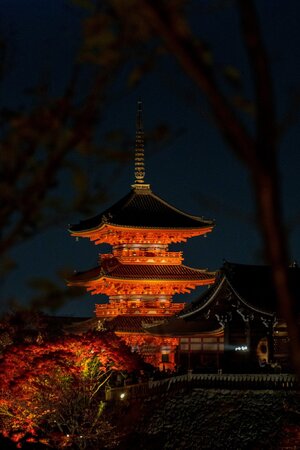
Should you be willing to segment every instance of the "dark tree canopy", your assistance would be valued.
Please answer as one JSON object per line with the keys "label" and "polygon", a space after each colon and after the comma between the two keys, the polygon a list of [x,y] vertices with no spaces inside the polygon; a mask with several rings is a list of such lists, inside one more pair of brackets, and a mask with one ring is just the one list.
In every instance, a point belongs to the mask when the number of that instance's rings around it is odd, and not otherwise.
{"label": "dark tree canopy", "polygon": [[[79,212],[86,213],[102,200],[105,192],[97,186],[88,190],[88,184],[80,160],[91,154],[99,164],[111,159],[119,165],[128,160],[128,148],[123,152],[124,134],[107,135],[107,142],[99,144],[96,131],[105,119],[105,107],[120,85],[119,74],[127,69],[129,86],[133,87],[154,68],[158,61],[166,60],[182,73],[195,92],[200,92],[209,108],[209,117],[226,143],[248,170],[256,201],[257,214],[268,260],[273,269],[275,287],[283,314],[288,324],[295,366],[300,373],[299,328],[295,322],[295,301],[292,297],[287,280],[287,267],[289,262],[282,211],[278,159],[280,139],[287,124],[292,123],[298,113],[297,104],[287,113],[288,121],[278,116],[274,81],[257,3],[253,0],[215,3],[220,15],[226,7],[234,9],[249,68],[249,81],[243,85],[243,77],[238,68],[228,64],[222,68],[215,62],[213,50],[201,35],[201,30],[195,29],[195,16],[204,13],[195,2],[190,5],[182,0],[174,2],[142,0],[94,2],[87,0],[78,3],[83,6],[83,40],[79,56],[74,63],[71,75],[62,95],[52,96],[44,85],[35,91],[36,100],[25,110],[6,108],[1,109],[1,180],[0,199],[1,205],[0,222],[1,228],[0,249],[3,269],[11,268],[13,263],[7,256],[12,248],[21,240],[27,238],[75,209]],[[55,191],[61,171],[70,171],[77,190],[71,201],[63,202],[63,198]],[[88,67],[89,82],[82,91],[81,76]],[[5,41],[2,37],[2,73],[5,68]],[[165,130],[159,130],[152,138],[165,137]],[[237,89],[237,95],[231,96],[231,89]],[[75,151],[78,158],[72,158]],[[252,84],[249,91],[247,83]]]}

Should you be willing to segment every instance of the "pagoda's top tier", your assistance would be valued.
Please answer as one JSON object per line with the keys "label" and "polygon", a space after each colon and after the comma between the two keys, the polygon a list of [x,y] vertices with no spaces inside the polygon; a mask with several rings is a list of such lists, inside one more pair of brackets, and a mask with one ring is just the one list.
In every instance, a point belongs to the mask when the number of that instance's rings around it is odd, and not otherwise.
{"label": "pagoda's top tier", "polygon": [[214,222],[206,219],[188,214],[169,204],[151,191],[150,185],[145,183],[144,137],[142,118],[142,104],[138,102],[136,129],[135,164],[135,181],[130,192],[120,200],[101,214],[71,226],[69,230],[73,236],[87,237],[97,244],[106,242],[112,245],[152,243],[164,244],[181,242],[191,237],[205,234],[213,230]]}
{"label": "pagoda's top tier", "polygon": [[112,206],[100,214],[70,227],[70,232],[74,235],[86,234],[89,232],[94,232],[101,229],[105,225],[110,225],[129,228],[140,229],[151,229],[168,230],[172,229],[185,230],[199,230],[199,235],[211,231],[214,226],[214,222],[206,219],[188,214],[174,207],[153,193],[148,185],[142,185],[140,186],[134,186],[132,190],[124,197]]}

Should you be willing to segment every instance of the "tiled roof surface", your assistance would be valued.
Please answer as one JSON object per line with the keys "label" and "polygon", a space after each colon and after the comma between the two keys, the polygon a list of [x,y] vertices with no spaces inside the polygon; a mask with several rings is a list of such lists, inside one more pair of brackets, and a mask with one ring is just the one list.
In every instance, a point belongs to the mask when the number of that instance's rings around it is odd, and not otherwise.
{"label": "tiled roof surface", "polygon": [[[175,317],[168,319],[162,324],[151,327],[147,331],[155,335],[178,336],[216,330],[220,329],[220,324],[217,320],[214,312],[214,305],[220,311],[226,311],[230,307],[228,303],[228,297],[230,290],[236,296],[236,295],[248,305],[250,310],[254,309],[266,314],[272,314],[278,311],[275,292],[273,286],[271,270],[269,266],[258,266],[237,264],[226,262],[221,269],[215,283],[208,289],[195,301],[188,305]],[[300,314],[300,269],[297,267],[292,267],[288,269],[289,277],[292,289],[297,301],[298,311]]]}
{"label": "tiled roof surface", "polygon": [[[236,292],[249,304],[255,307],[271,312],[275,312],[277,308],[276,301],[276,296],[272,276],[271,268],[268,266],[246,265],[226,262],[224,265],[222,270],[225,275]],[[300,269],[297,267],[288,267],[288,274],[291,288],[298,302],[297,301],[299,312],[300,310]]]}
{"label": "tiled roof surface", "polygon": [[114,225],[133,227],[152,228],[164,228],[168,229],[173,228],[185,229],[196,228],[196,229],[214,226],[214,222],[203,218],[187,214],[169,204],[153,193],[148,188],[146,191],[133,189],[124,197],[112,206],[102,213],[92,218],[82,221],[78,224],[70,227],[71,232],[85,231],[94,229],[101,225],[102,221]]}
{"label": "tiled roof surface", "polygon": [[[247,265],[225,262],[216,279],[216,282],[197,299],[187,306],[179,315],[184,315],[194,310],[193,317],[197,316],[200,309],[203,313],[206,304],[211,305],[210,301],[213,297],[214,302],[224,303],[225,307],[226,295],[228,295],[228,289],[232,290],[250,307],[268,314],[276,313],[278,310],[271,269],[269,266]],[[296,304],[300,314],[300,269],[297,267],[290,267],[288,271],[291,288],[296,299]],[[223,285],[221,289],[219,288],[223,281]]]}
{"label": "tiled roof surface", "polygon": [[115,261],[109,260],[106,264],[105,261],[102,265],[84,272],[75,273],[68,281],[84,281],[95,280],[101,277],[133,280],[142,280],[146,279],[153,280],[207,280],[214,279],[215,274],[214,273],[192,268],[182,265],[140,265],[136,264],[132,265],[128,264],[122,264],[117,262],[116,258],[111,258]]}
{"label": "tiled roof surface", "polygon": [[149,327],[146,331],[152,335],[167,336],[184,336],[191,335],[203,332],[212,332],[220,330],[221,326],[216,318],[211,318],[207,319],[203,318],[196,320],[187,320],[177,317],[173,317],[168,319],[163,323]]}
{"label": "tiled roof surface", "polygon": [[154,316],[137,315],[135,316],[124,315],[120,315],[107,322],[108,327],[116,332],[121,332],[144,333],[145,331],[142,324],[154,324],[160,322],[164,317]]}

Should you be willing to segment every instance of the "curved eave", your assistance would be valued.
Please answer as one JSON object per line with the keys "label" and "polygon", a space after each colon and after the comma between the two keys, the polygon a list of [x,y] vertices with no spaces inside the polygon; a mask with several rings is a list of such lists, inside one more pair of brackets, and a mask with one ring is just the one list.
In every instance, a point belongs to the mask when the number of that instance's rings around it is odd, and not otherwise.
{"label": "curved eave", "polygon": [[186,312],[183,310],[180,314],[180,318],[186,318],[192,316],[197,313],[201,312],[203,310],[211,303],[212,303],[220,290],[225,281],[225,277],[222,277],[222,278],[218,285],[213,287],[214,290],[212,296],[207,298],[207,301],[197,307],[192,308],[188,308]]}
{"label": "curved eave", "polygon": [[200,235],[208,233],[212,231],[215,225],[214,223],[209,225],[200,225],[202,226],[192,228],[188,227],[168,227],[140,226],[140,227],[128,225],[121,225],[110,223],[103,223],[96,227],[85,230],[81,230],[75,231],[70,228],[68,230],[72,236],[77,237],[85,237],[89,238],[96,234],[100,234],[109,230],[120,232],[124,231],[125,232],[137,233],[146,230],[160,232],[170,234],[176,232],[180,233],[181,232],[187,234],[191,233],[191,236]]}
{"label": "curved eave", "polygon": [[84,230],[80,230],[74,231],[70,226],[68,229],[69,233],[73,236],[76,236],[89,237],[91,233],[98,232],[102,231],[108,225],[107,223],[103,223],[98,226],[94,228]]}
{"label": "curved eave", "polygon": [[181,278],[146,278],[131,278],[117,277],[113,277],[109,275],[105,275],[94,278],[92,278],[85,280],[67,280],[68,286],[85,286],[94,284],[98,284],[107,280],[111,282],[122,282],[132,284],[150,283],[151,284],[163,283],[182,284],[190,283],[190,284],[198,286],[210,284],[214,283],[215,279],[213,275],[211,278],[196,279],[188,278],[185,279]]}
{"label": "curved eave", "polygon": [[161,324],[155,325],[151,325],[144,328],[145,332],[149,334],[154,336],[177,337],[182,337],[200,335],[223,335],[223,327],[220,327],[220,324],[216,320],[212,321],[201,321],[189,322],[184,320],[180,318],[175,318]]}
{"label": "curved eave", "polygon": [[239,294],[234,288],[228,278],[224,273],[219,282],[217,286],[216,285],[211,288],[212,295],[211,293],[210,297],[206,291],[205,295],[207,296],[207,300],[202,303],[197,307],[187,309],[186,312],[184,310],[179,314],[180,318],[185,318],[190,317],[203,311],[212,303],[213,303],[219,292],[224,284],[227,283],[230,288],[234,293],[239,300],[246,308],[264,316],[273,317],[275,312],[271,312],[257,307],[248,302],[241,296]]}
{"label": "curved eave", "polygon": [[182,216],[186,217],[190,219],[204,223],[213,223],[213,221],[205,219],[202,217],[197,216],[189,214],[179,209],[165,201],[155,194],[151,192],[151,196],[157,200],[159,202],[164,205],[169,209]]}
{"label": "curved eave", "polygon": [[243,305],[249,309],[253,310],[254,311],[259,314],[266,315],[270,317],[274,317],[275,311],[276,308],[275,307],[273,312],[272,312],[261,309],[256,306],[255,306],[249,302],[246,301],[237,291],[232,285],[226,276],[226,278],[227,282],[231,288],[232,290]]}
{"label": "curved eave", "polygon": [[140,282],[144,280],[161,281],[204,281],[215,281],[216,272],[210,272],[205,269],[192,268],[185,265],[134,265],[118,263],[108,269],[105,264],[93,268],[84,272],[80,272],[73,275],[68,281],[73,282],[90,282],[99,281],[102,279],[114,279],[119,280]]}
{"label": "curved eave", "polygon": [[185,332],[181,330],[170,332],[164,332],[164,333],[158,330],[152,332],[152,331],[145,330],[145,333],[157,337],[175,337],[179,338],[182,337],[194,337],[198,335],[201,336],[222,336],[223,332],[224,332],[223,328],[213,330],[209,331],[201,331],[200,329],[196,329],[192,331]]}
{"label": "curved eave", "polygon": [[156,195],[149,189],[134,189],[120,200],[102,213],[73,225],[69,229],[70,233],[77,235],[82,235],[86,233],[92,233],[101,229],[103,225],[107,223],[114,226],[143,229],[169,229],[214,228],[214,221],[186,213],[171,205]]}

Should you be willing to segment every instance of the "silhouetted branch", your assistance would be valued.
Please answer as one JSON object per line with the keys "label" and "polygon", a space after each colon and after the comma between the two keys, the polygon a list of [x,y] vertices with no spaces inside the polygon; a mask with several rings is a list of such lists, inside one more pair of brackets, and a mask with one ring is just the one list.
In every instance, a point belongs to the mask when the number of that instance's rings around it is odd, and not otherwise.
{"label": "silhouetted branch", "polygon": [[277,164],[277,134],[272,83],[266,51],[262,39],[258,17],[252,0],[243,0],[237,2],[245,44],[249,59],[255,90],[256,116],[256,138],[251,137],[217,85],[212,69],[206,61],[205,49],[198,40],[195,45],[195,38],[192,34],[185,19],[180,15],[178,10],[169,8],[164,4],[157,1],[143,0],[138,3],[142,4],[141,13],[151,25],[153,29],[163,40],[167,48],[174,56],[187,75],[191,78],[206,96],[211,106],[217,124],[223,136],[240,159],[245,162],[252,176],[257,205],[257,210],[265,243],[266,251],[273,270],[275,286],[279,301],[281,311],[288,325],[294,365],[300,375],[300,331],[296,320],[294,299],[288,282],[287,273],[288,261],[281,208],[280,199],[279,178]]}

